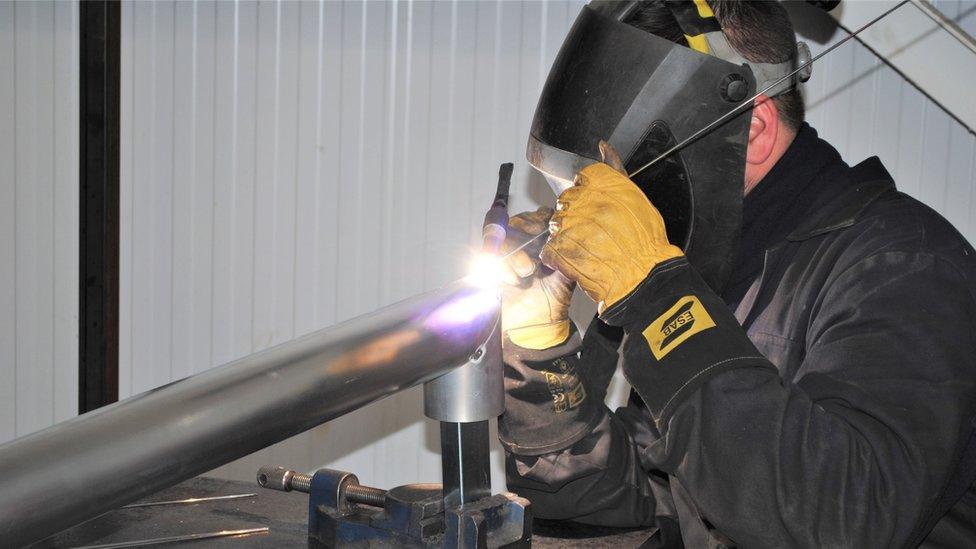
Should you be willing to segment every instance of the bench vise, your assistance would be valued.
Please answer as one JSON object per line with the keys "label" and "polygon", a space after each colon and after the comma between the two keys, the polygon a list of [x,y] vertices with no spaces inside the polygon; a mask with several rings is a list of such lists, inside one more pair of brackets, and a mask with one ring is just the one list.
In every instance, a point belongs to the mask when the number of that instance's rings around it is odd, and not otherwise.
{"label": "bench vise", "polygon": [[257,474],[258,484],[264,488],[309,493],[308,539],[310,548],[373,547],[514,548],[531,547],[532,521],[529,501],[512,493],[490,494],[489,420],[501,414],[504,404],[500,334],[497,324],[488,341],[473,354],[467,364],[425,384],[425,415],[440,422],[443,484],[410,484],[386,490],[361,485],[353,473],[324,469],[308,475],[278,467],[262,467]]}

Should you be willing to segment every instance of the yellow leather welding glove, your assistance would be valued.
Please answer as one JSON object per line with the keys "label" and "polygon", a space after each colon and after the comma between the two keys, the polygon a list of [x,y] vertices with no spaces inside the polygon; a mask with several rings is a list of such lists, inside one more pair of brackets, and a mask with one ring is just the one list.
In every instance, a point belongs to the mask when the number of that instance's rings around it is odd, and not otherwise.
{"label": "yellow leather welding glove", "polygon": [[596,303],[600,314],[635,289],[658,263],[683,255],[682,250],[668,242],[663,217],[638,187],[624,174],[617,155],[608,144],[601,142],[600,148],[605,160],[618,164],[616,169],[605,163],[592,164],[579,172],[574,186],[560,195],[555,213],[550,222],[550,237],[541,254],[542,262],[577,282]]}
{"label": "yellow leather welding glove", "polygon": [[[569,307],[575,283],[559,272],[543,265],[538,257],[532,257],[527,248],[511,254],[505,261],[502,290],[502,329],[509,340],[520,347],[536,350],[546,349],[564,343],[570,334]],[[524,212],[512,217],[509,222],[509,236],[505,244],[506,254],[528,240],[544,232],[553,213],[552,208],[542,207],[533,212]]]}

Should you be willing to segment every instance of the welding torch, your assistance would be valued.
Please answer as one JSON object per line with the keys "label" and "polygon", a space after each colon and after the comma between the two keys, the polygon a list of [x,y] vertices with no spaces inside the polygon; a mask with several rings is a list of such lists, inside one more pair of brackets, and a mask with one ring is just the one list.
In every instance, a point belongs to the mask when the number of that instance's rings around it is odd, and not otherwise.
{"label": "welding torch", "polygon": [[[544,236],[548,235],[548,229],[539,235],[531,236],[509,226],[508,201],[513,167],[513,163],[504,163],[500,166],[496,193],[492,204],[485,216],[482,231],[482,246],[480,251],[475,257],[470,267],[469,280],[480,286],[487,287],[496,287],[502,281],[503,262],[507,257],[523,249],[528,253],[537,257],[545,243]],[[522,242],[519,246],[511,250],[504,250],[504,243],[509,236],[514,242]]]}
{"label": "welding torch", "polygon": [[507,236],[509,216],[508,211],[508,203],[513,167],[513,163],[504,163],[500,165],[496,193],[492,205],[485,215],[482,232],[482,252],[497,255],[502,251],[502,247]]}

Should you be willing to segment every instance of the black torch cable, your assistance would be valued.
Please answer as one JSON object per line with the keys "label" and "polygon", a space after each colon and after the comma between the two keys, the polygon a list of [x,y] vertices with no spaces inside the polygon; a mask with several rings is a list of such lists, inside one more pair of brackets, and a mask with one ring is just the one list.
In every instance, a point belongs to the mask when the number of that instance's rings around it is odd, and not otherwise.
{"label": "black torch cable", "polygon": [[485,216],[482,231],[482,251],[495,254],[501,250],[507,235],[508,227],[508,201],[513,167],[513,163],[504,163],[500,165],[495,197],[491,206]]}

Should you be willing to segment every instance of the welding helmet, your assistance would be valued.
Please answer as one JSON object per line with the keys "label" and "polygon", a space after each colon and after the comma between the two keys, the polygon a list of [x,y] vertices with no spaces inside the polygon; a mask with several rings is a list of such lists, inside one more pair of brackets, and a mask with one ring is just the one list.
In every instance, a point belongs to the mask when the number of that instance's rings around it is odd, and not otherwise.
{"label": "welding helmet", "polygon": [[[660,8],[671,10],[690,46],[683,46],[625,23],[643,3],[636,1],[594,1],[584,7],[566,38],[552,66],[535,111],[527,151],[527,161],[544,175],[557,195],[573,184],[576,172],[601,158],[597,142],[606,140],[618,151],[629,174],[753,96],[756,91],[779,80],[809,59],[809,51],[802,42],[795,57],[779,63],[756,63],[747,61],[731,47],[705,0],[660,2]],[[712,288],[719,292],[725,285],[738,250],[746,151],[750,118],[746,108],[743,114],[736,115],[632,178],[663,215],[670,241],[684,250],[688,258]],[[765,92],[769,97],[787,91],[810,75],[806,69]]]}

